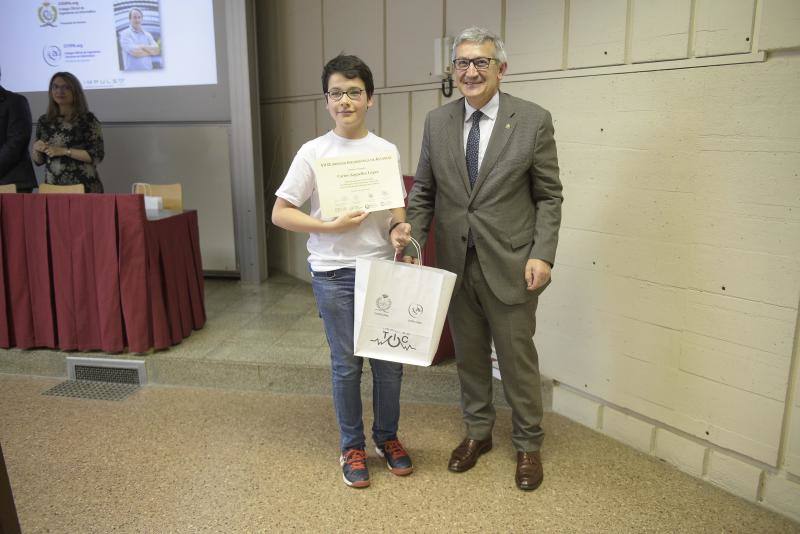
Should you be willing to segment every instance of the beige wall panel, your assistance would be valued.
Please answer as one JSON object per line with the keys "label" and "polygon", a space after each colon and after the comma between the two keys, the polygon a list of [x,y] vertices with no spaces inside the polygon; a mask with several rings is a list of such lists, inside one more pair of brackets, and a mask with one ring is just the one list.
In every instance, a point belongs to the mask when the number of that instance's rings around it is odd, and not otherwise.
{"label": "beige wall panel", "polygon": [[678,373],[679,379],[673,394],[676,401],[675,410],[701,421],[705,421],[707,425],[704,431],[695,435],[723,447],[733,449],[752,458],[772,465],[776,465],[783,413],[783,402],[753,394],[688,373]]}
{"label": "beige wall panel", "polygon": [[384,31],[383,2],[372,0],[323,0],[324,48],[324,62],[329,60],[342,52],[358,56],[366,62],[372,71],[375,87],[384,87]]}
{"label": "beige wall panel", "polygon": [[691,247],[683,261],[687,261],[693,266],[686,281],[689,287],[712,293],[731,296],[790,308],[797,305],[800,292],[800,258],[750,252],[737,249],[729,249],[712,246],[696,245]]}
{"label": "beige wall panel", "polygon": [[[306,142],[316,137],[316,101],[304,101],[276,105],[282,107],[282,114],[276,111],[275,116],[280,117],[284,158],[284,175],[299,148]],[[270,254],[270,265],[300,279],[309,280],[306,266],[308,254],[306,248],[307,234],[286,231],[271,225],[268,245],[271,251],[277,249],[277,254]],[[283,176],[276,183],[276,188],[280,186]],[[307,211],[307,206],[302,207]]]}
{"label": "beige wall panel", "polygon": [[381,104],[383,96],[375,94],[377,95],[373,95],[373,105],[368,109],[366,117],[366,125],[369,130],[376,135],[380,135],[381,125]]}
{"label": "beige wall panel", "polygon": [[[578,139],[572,141],[562,140],[566,136],[565,128],[559,127],[556,131],[562,181],[567,182],[575,186],[606,186],[652,189],[685,192],[692,191],[693,175],[696,171],[694,158],[689,152],[677,154],[663,149],[633,150],[622,147],[605,146],[591,147]],[[561,123],[572,123],[572,129],[576,135],[581,135],[580,126],[566,117]]]}
{"label": "beige wall panel", "polygon": [[565,6],[565,0],[506,0],[506,47],[509,63],[509,73],[519,73],[548,71],[561,69],[563,60],[563,41]]}
{"label": "beige wall panel", "polygon": [[410,155],[411,157],[410,174],[415,174],[419,159],[419,155],[422,143],[425,119],[428,112],[434,109],[439,105],[438,93],[437,89],[432,91],[419,91],[411,94],[411,136]]}
{"label": "beige wall panel", "polygon": [[[685,290],[638,279],[564,265],[557,262],[558,266],[557,276],[563,285],[569,280],[569,287],[559,287],[557,293],[559,303],[566,303],[580,316],[587,310],[600,314],[602,319],[593,320],[603,331],[605,336],[610,333],[605,330],[606,315],[613,315],[633,319],[653,325],[680,330],[684,328],[685,321],[683,314],[686,307],[686,299]],[[571,324],[570,329],[579,327]],[[550,296],[555,299],[555,295]]]}
{"label": "beige wall panel", "polygon": [[[590,289],[594,283],[604,283],[603,278],[589,276],[586,285],[581,284],[584,302],[567,304],[572,291],[550,295],[540,310],[537,343],[542,355],[554,352],[559,356],[543,361],[542,372],[546,375],[694,435],[726,447],[734,446],[743,453],[774,465],[782,414],[782,402],[785,383],[781,384],[780,371],[788,368],[788,360],[771,365],[770,355],[759,354],[765,365],[751,365],[750,369],[762,374],[758,383],[746,384],[747,377],[741,373],[730,376],[708,378],[695,374],[703,368],[692,368],[687,372],[680,368],[676,356],[687,350],[686,342],[665,331],[651,343],[650,348],[662,356],[648,360],[640,358],[638,351],[648,348],[642,337],[635,338],[629,332],[645,332],[641,324],[649,324],[649,318],[620,317],[618,313],[594,307],[597,303]],[[547,292],[565,285],[563,265],[558,266],[555,279],[562,286],[554,286]],[[716,339],[694,336],[714,346]],[[568,272],[570,285],[575,283],[575,273]],[[545,330],[549,332],[546,341],[540,337]],[[558,339],[551,345],[549,341],[554,335]],[[761,394],[765,391],[770,392],[770,399]],[[758,390],[754,392],[745,390],[742,386]],[[754,358],[750,355],[744,358],[752,362]]]}
{"label": "beige wall panel", "polygon": [[625,47],[627,16],[627,0],[571,0],[570,7],[568,58],[568,67],[575,68],[623,64],[625,60]]}
{"label": "beige wall panel", "polygon": [[[800,258],[800,213],[791,207],[783,206],[774,206],[767,211],[756,203],[743,203],[740,209],[732,209],[727,206],[721,206],[710,203],[696,208],[695,215],[698,224],[693,234],[698,244],[745,250],[770,255],[778,255],[784,258]],[[795,168],[800,168],[800,161],[798,161]]]}
{"label": "beige wall panel", "polygon": [[761,24],[759,38],[759,50],[767,50],[800,47],[800,3],[796,0],[762,0],[762,6]]}
{"label": "beige wall panel", "polygon": [[287,158],[284,147],[285,143],[284,132],[282,128],[285,104],[271,104],[261,106],[262,136],[262,146],[265,192],[268,201],[265,209],[271,210],[272,202],[272,197],[282,181],[288,166]]}
{"label": "beige wall panel", "polygon": [[684,322],[686,331],[709,336],[725,341],[767,352],[773,353],[783,358],[790,358],[797,310],[790,308],[784,308],[763,303],[694,291],[687,291]]}
{"label": "beige wall panel", "polygon": [[335,123],[327,109],[324,98],[321,98],[315,101],[315,113],[316,135],[321,136],[335,127]]}
{"label": "beige wall panel", "polygon": [[700,57],[751,52],[751,48],[754,8],[754,0],[697,0],[695,15],[695,56]]}
{"label": "beige wall panel", "polygon": [[688,43],[691,9],[691,0],[634,0],[633,5],[632,35],[631,44],[631,59],[633,63],[688,58]]}
{"label": "beige wall panel", "polygon": [[[563,223],[566,227],[627,237],[662,241],[675,244],[682,244],[692,228],[690,219],[692,194],[666,191],[598,187],[594,188],[565,186],[564,196],[569,204],[563,215]],[[584,172],[592,172],[588,169]]]}
{"label": "beige wall panel", "polygon": [[414,170],[411,167],[410,144],[410,109],[409,104],[410,98],[409,93],[393,93],[381,95],[381,107],[380,111],[381,127],[381,136],[396,145],[400,153],[402,174],[413,174]]}
{"label": "beige wall panel", "polygon": [[502,36],[501,18],[502,6],[502,0],[446,0],[445,9],[445,34],[453,38],[457,37],[462,30],[468,27],[475,26],[482,27]]}
{"label": "beige wall panel", "polygon": [[800,475],[800,380],[797,374],[800,374],[800,366],[795,370],[796,378],[794,396],[794,400],[791,407],[788,434],[787,448],[785,458],[785,469],[795,475]]}
{"label": "beige wall panel", "polygon": [[273,56],[274,50],[279,50],[282,44],[279,29],[279,22],[277,14],[277,2],[271,1],[269,2],[256,2],[256,36],[259,67],[259,81],[260,97],[265,98],[271,98],[279,95],[279,87],[281,82],[278,77],[274,76],[274,71],[267,67],[267,63],[284,67],[283,58]]}
{"label": "beige wall panel", "polygon": [[784,468],[795,476],[800,475],[800,404],[795,404],[790,417],[790,432],[788,440],[788,446],[785,458]]}
{"label": "beige wall panel", "polygon": [[275,22],[270,27],[276,32],[278,41],[274,48],[265,52],[259,59],[260,63],[259,69],[269,75],[269,97],[291,96],[318,93],[320,89],[319,77],[322,70],[322,10],[319,0],[275,0]]}
{"label": "beige wall panel", "polygon": [[434,64],[434,40],[443,36],[443,0],[386,0],[386,74],[387,86],[397,86],[436,82],[441,78],[433,74]]}
{"label": "beige wall panel", "polygon": [[679,286],[687,281],[687,265],[685,259],[690,246],[685,244],[669,243],[664,241],[609,234],[563,225],[561,231],[556,261],[560,264],[653,282],[669,286]]}
{"label": "beige wall panel", "polygon": [[285,132],[285,152],[287,159],[287,163],[290,164],[300,147],[305,143],[317,137],[316,128],[316,119],[315,114],[317,101],[302,101],[283,104],[285,107],[283,118],[284,121],[283,128]]}
{"label": "beige wall panel", "polygon": [[680,336],[680,355],[679,368],[685,372],[781,402],[785,399],[789,366],[789,359],[764,351],[710,337],[683,331]]}

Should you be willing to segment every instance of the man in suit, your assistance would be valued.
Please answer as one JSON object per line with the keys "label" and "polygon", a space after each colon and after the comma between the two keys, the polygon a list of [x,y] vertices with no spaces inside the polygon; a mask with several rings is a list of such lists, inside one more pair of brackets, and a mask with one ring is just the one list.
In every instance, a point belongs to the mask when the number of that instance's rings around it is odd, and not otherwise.
{"label": "man in suit", "polygon": [[32,123],[30,109],[27,100],[24,96],[6,90],[0,85],[0,184],[16,184],[17,192],[31,192],[37,183],[28,150],[28,146],[31,138]]}
{"label": "man in suit", "polygon": [[538,357],[533,341],[538,296],[549,282],[556,249],[561,216],[562,193],[551,114],[537,105],[498,91],[507,66],[503,42],[488,30],[469,27],[455,40],[452,57],[457,85],[464,97],[428,113],[414,186],[410,194],[407,215],[414,236],[423,246],[433,220],[438,266],[459,275],[449,309],[450,326],[453,331],[466,437],[453,451],[447,468],[460,473],[474,466],[480,455],[491,450],[495,412],[492,401],[491,343],[494,339],[505,396],[512,410],[512,442],[517,451],[516,484],[522,490],[535,490],[544,480],[540,454],[543,432],[541,428],[542,404]]}

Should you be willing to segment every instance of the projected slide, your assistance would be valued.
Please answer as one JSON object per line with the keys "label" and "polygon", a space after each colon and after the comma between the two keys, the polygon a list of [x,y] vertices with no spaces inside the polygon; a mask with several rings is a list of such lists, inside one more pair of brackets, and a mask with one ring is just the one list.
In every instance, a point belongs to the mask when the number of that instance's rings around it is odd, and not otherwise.
{"label": "projected slide", "polygon": [[127,88],[217,84],[217,78],[214,20],[212,0],[56,0],[52,1],[16,1],[5,3],[0,21],[0,63],[3,86],[13,91],[23,92],[46,91],[48,82],[54,72],[70,71],[80,79],[85,89]]}

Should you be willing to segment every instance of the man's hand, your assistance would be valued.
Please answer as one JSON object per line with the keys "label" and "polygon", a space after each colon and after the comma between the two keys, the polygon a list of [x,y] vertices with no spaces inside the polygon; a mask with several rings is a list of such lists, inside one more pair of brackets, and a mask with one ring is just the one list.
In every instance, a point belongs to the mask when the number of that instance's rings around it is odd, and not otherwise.
{"label": "man's hand", "polygon": [[396,225],[392,230],[390,234],[390,240],[392,245],[399,254],[411,241],[411,224],[404,222]]}
{"label": "man's hand", "polygon": [[358,227],[369,214],[370,212],[358,211],[346,213],[341,215],[334,220],[327,223],[332,232],[345,232],[357,227]]}
{"label": "man's hand", "polygon": [[526,264],[524,274],[528,291],[534,291],[542,287],[550,280],[551,272],[551,266],[546,262],[539,259],[529,259]]}

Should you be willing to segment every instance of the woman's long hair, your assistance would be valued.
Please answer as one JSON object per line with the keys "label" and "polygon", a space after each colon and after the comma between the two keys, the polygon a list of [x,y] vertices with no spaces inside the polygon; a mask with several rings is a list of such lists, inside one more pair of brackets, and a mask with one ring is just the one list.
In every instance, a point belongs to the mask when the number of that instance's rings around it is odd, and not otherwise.
{"label": "woman's long hair", "polygon": [[60,114],[60,110],[58,104],[54,101],[52,93],[53,82],[57,78],[61,78],[70,86],[73,96],[73,117],[77,117],[82,116],[89,111],[87,102],[84,91],[80,82],[72,73],[66,72],[57,72],[51,77],[48,89],[48,101],[47,118],[52,121],[56,119]]}

